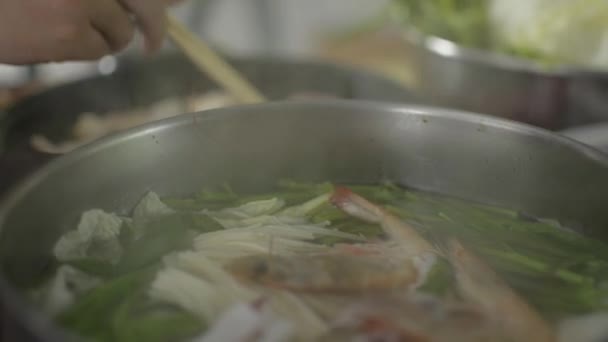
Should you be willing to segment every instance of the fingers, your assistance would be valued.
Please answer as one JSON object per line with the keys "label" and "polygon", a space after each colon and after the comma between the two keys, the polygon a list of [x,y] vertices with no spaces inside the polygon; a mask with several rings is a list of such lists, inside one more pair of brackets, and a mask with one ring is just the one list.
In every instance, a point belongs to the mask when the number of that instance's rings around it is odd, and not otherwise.
{"label": "fingers", "polygon": [[112,53],[112,49],[102,34],[92,26],[73,33],[68,31],[60,38],[60,47],[63,48],[56,50],[61,52],[49,61],[77,60],[93,60],[105,55]]}
{"label": "fingers", "polygon": [[165,11],[169,1],[175,1],[173,0],[120,0],[127,9],[134,14],[137,19],[138,24],[145,38],[147,51],[152,52],[158,50],[162,45],[164,38],[166,26],[166,15]]}
{"label": "fingers", "polygon": [[103,1],[95,0],[90,2],[90,6],[88,8],[91,25],[104,39],[112,52],[116,52],[121,50],[126,47],[133,38],[135,30],[132,22],[127,11],[117,1]]}
{"label": "fingers", "polygon": [[134,36],[134,27],[129,15],[134,16],[137,23],[145,38],[145,47],[148,52],[153,52],[158,50],[162,45],[164,39],[166,27],[166,11],[167,7],[181,1],[179,0],[119,0],[103,1],[95,0],[90,7],[93,27],[101,34],[106,41],[112,52],[118,51],[127,46]]}
{"label": "fingers", "polygon": [[0,62],[18,64],[54,62],[73,60],[93,60],[123,49],[132,40],[136,23],[146,37],[146,46],[149,51],[158,50],[162,44],[165,32],[165,10],[177,0],[5,0],[0,0]]}

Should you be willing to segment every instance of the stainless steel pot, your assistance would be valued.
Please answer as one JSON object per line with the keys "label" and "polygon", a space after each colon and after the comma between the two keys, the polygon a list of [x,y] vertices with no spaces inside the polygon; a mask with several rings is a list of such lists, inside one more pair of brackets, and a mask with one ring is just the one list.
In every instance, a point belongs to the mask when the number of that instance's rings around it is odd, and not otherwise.
{"label": "stainless steel pot", "polygon": [[608,157],[596,150],[550,132],[507,121],[454,111],[422,107],[350,101],[327,101],[318,103],[284,102],[221,109],[186,115],[154,123],[109,137],[53,161],[16,189],[0,206],[0,296],[13,316],[40,339],[60,338],[51,324],[25,304],[14,288],[35,285],[45,274],[51,247],[62,232],[73,227],[81,211],[92,208],[128,212],[146,191],[153,190],[165,195],[183,195],[191,193],[203,185],[218,185],[228,181],[236,190],[251,192],[269,190],[278,179],[374,183],[385,179],[417,188],[508,207],[533,215],[556,218],[598,239],[608,240],[608,211],[604,208],[608,193]]}
{"label": "stainless steel pot", "polygon": [[465,47],[448,40],[433,36],[424,35],[409,28],[403,33],[403,41],[409,52],[409,58],[405,61],[413,76],[411,87],[434,104],[498,116],[554,130],[585,124],[608,120],[608,72],[589,71],[566,67],[549,70],[527,60]]}

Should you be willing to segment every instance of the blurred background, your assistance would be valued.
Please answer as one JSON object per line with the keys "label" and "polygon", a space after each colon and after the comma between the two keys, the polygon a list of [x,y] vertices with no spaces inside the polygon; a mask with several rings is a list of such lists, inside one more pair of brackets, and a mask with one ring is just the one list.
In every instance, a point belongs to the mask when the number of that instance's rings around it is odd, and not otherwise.
{"label": "blurred background", "polygon": [[[174,13],[194,32],[209,42],[225,55],[235,58],[276,58],[298,61],[322,60],[366,70],[399,83],[403,88],[416,94],[427,103],[503,117],[555,130],[606,120],[606,74],[596,69],[608,67],[608,3],[602,0],[428,0],[335,0],[331,1],[311,0],[189,0],[175,8]],[[41,87],[53,87],[94,75],[110,74],[116,70],[119,58],[140,56],[139,44],[133,45],[119,56],[105,58],[95,63],[65,63],[19,67],[0,65],[0,107],[4,107]],[[566,72],[561,64],[583,66],[584,72]],[[547,71],[547,66],[557,62],[559,66]],[[168,42],[164,51],[173,51],[172,45]]]}
{"label": "blurred background", "polygon": [[[315,96],[431,105],[509,119],[556,131],[575,130],[577,139],[608,149],[608,2],[603,0],[290,0],[187,0],[173,10],[174,15],[193,32],[230,60],[241,73],[270,100]],[[195,67],[168,39],[161,54],[149,57],[141,54],[141,42],[136,40],[125,52],[93,62],[61,63],[17,67],[0,64],[0,171],[19,175],[58,155],[110,133],[151,121],[183,113],[236,104],[235,100]]]}
{"label": "blurred background", "polygon": [[[234,56],[276,56],[292,58],[307,58],[329,54],[340,54],[325,51],[324,44],[326,39],[337,33],[348,29],[378,14],[385,9],[389,1],[381,0],[368,1],[364,0],[334,0],[330,1],[314,0],[303,1],[289,0],[189,0],[176,7],[174,13],[192,30],[216,45],[227,54]],[[17,67],[0,65],[0,84],[4,86],[16,86],[33,79],[52,85],[74,80],[100,71],[100,63],[61,63],[28,67]],[[139,54],[137,46],[133,45],[125,54]],[[113,63],[107,60],[101,62],[106,68]]]}

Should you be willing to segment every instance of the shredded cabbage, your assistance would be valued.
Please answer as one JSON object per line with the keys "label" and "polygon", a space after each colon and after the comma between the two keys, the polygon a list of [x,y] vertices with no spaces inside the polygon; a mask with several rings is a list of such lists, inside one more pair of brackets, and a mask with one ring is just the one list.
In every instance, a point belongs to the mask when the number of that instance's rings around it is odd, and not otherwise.
{"label": "shredded cabbage", "polygon": [[282,199],[274,198],[270,198],[272,199],[252,201],[238,207],[223,209],[213,214],[214,216],[220,219],[228,219],[237,220],[266,215],[271,215],[284,207],[285,203]]}
{"label": "shredded cabbage", "polygon": [[317,237],[326,236],[334,236],[354,241],[363,241],[364,239],[358,236],[310,224],[308,225],[297,225],[287,226],[277,225],[234,229],[212,232],[199,235],[194,242],[194,249],[217,261],[226,262],[232,259],[248,255],[264,253],[269,253],[279,255],[288,255],[314,253],[328,251],[328,247],[311,241]]}
{"label": "shredded cabbage", "polygon": [[269,298],[272,309],[277,315],[297,324],[298,335],[307,340],[323,334],[328,328],[325,322],[316,314],[298,297],[284,291],[256,288],[248,288],[241,285],[219,265],[202,254],[190,251],[174,254],[171,258],[167,258],[167,266],[158,273],[151,286],[149,293],[153,298],[174,304],[194,314],[198,315],[207,322],[214,323],[228,307],[239,303],[250,302],[261,297]]}
{"label": "shredded cabbage", "polygon": [[278,216],[283,217],[304,217],[311,213],[314,210],[318,208],[324,204],[328,201],[330,197],[330,193],[328,193],[316,197],[310,200],[299,205],[295,205],[287,208],[278,213]]}

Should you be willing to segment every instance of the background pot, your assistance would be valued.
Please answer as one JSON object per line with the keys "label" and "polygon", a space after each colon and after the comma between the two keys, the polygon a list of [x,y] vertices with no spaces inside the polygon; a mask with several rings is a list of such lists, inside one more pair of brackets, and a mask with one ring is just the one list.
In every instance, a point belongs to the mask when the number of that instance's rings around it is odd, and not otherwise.
{"label": "background pot", "polygon": [[410,28],[405,28],[402,41],[409,55],[403,62],[412,73],[411,88],[432,104],[487,114],[522,122],[553,130],[560,130],[576,126],[600,122],[608,120],[608,72],[595,72],[568,67],[549,69],[540,66],[528,60],[477,49],[468,48],[442,38],[422,34]]}
{"label": "background pot", "polygon": [[[7,190],[9,186],[56,156],[38,152],[30,147],[30,137],[34,134],[43,134],[56,142],[70,137],[72,127],[81,113],[94,112],[102,115],[109,111],[119,111],[151,104],[167,98],[198,94],[217,89],[216,84],[202,74],[181,54],[171,53],[144,60],[137,58],[120,60],[117,70],[109,75],[92,77],[47,90],[19,102],[0,117],[0,194]],[[279,59],[260,58],[256,59],[236,59],[231,62],[270,99],[283,99],[297,93],[309,93],[342,98],[387,101],[405,103],[421,102],[401,85],[374,74],[328,63],[291,61]]]}

